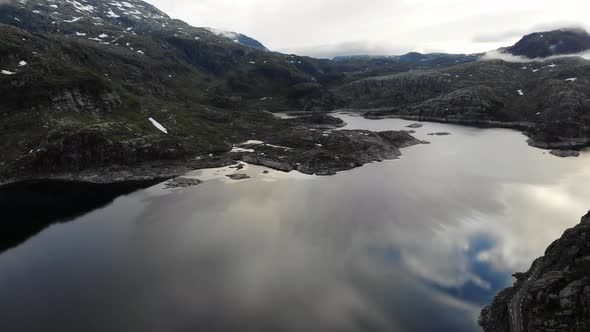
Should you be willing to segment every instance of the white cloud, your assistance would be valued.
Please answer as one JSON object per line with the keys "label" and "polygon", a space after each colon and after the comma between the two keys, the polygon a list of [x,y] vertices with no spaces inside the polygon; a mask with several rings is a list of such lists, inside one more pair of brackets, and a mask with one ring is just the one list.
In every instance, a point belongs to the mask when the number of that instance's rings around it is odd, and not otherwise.
{"label": "white cloud", "polygon": [[551,57],[530,59],[522,56],[517,56],[496,50],[491,50],[493,51],[486,52],[483,57],[480,58],[483,60],[502,60],[508,62],[518,63],[539,62],[543,62],[565,57],[581,57],[585,59],[590,59],[590,51],[587,51],[573,54],[550,56]]}
{"label": "white cloud", "polygon": [[[506,0],[488,1],[450,0],[369,0],[365,1],[347,0],[304,0],[296,2],[285,0],[202,0],[198,1],[182,0],[148,0],[174,17],[182,19],[193,25],[223,28],[244,33],[258,39],[271,49],[293,53],[298,52],[304,55],[328,55],[331,47],[337,52],[352,53],[362,42],[367,45],[359,50],[388,51],[399,53],[410,51],[441,51],[466,53],[481,52],[512,44],[523,34],[534,31],[539,28],[578,25],[583,26],[590,4],[585,0],[563,0],[557,6],[553,0],[528,0],[518,1]],[[341,47],[351,45],[350,51]],[[564,17],[568,18],[567,22],[562,21]]]}

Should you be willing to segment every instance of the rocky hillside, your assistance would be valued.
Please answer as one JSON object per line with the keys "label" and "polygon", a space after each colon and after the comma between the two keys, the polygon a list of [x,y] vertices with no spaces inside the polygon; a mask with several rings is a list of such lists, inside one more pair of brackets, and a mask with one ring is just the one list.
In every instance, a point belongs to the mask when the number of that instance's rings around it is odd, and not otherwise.
{"label": "rocky hillside", "polygon": [[436,70],[416,70],[392,75],[371,77],[346,84],[336,89],[336,93],[352,108],[378,109],[367,113],[367,117],[378,117],[395,116],[421,120],[428,120],[478,125],[508,126],[526,130],[532,138],[531,144],[549,148],[563,148],[587,145],[590,134],[590,61],[579,58],[561,58],[550,61],[535,61],[527,63],[511,63],[498,60],[474,62]]}
{"label": "rocky hillside", "polygon": [[543,58],[558,55],[579,53],[590,49],[590,36],[586,31],[579,29],[562,29],[550,31],[534,33],[524,36],[521,40],[511,47],[504,49],[508,53],[519,56],[523,56],[531,59],[538,58]]}
{"label": "rocky hillside", "polygon": [[559,331],[581,332],[590,330],[590,213],[584,217],[579,225],[565,232],[563,236],[549,247],[544,256],[536,261],[528,272],[515,274],[517,280],[514,286],[503,291],[495,298],[493,303],[482,311],[480,319],[480,324],[486,332],[509,332],[514,315],[509,312],[510,302],[519,290],[524,290],[521,302],[522,320],[522,331],[550,332]]}
{"label": "rocky hillside", "polygon": [[259,41],[239,33],[212,28],[199,28],[193,27],[181,21],[172,19],[166,14],[155,7],[143,1],[108,1],[86,0],[77,1],[37,0],[14,1],[9,0],[8,5],[3,7],[0,23],[9,24],[29,31],[58,33],[93,40],[104,43],[116,43],[117,38],[129,34],[134,35],[158,32],[167,34],[190,36],[199,39],[217,40],[211,36],[218,36],[226,42],[231,42],[263,50],[268,50]]}
{"label": "rocky hillside", "polygon": [[141,1],[120,2],[114,1],[27,0],[0,5],[0,93],[3,97],[0,103],[0,149],[4,158],[0,162],[0,178],[30,173],[81,170],[89,167],[117,164],[127,165],[156,160],[175,160],[197,155],[229,151],[233,143],[231,135],[241,136],[248,126],[228,127],[227,117],[239,110],[258,112],[267,109],[280,110],[327,111],[339,106],[339,100],[323,86],[337,76],[326,61],[275,53],[243,45],[243,39],[216,30],[192,27],[183,22],[171,19],[151,5]]}
{"label": "rocky hillside", "polygon": [[[243,140],[268,138],[278,141],[277,132],[286,130],[292,133],[290,144],[298,147],[296,135],[317,138],[301,128],[315,124],[285,122],[268,115],[267,111],[292,111],[321,113],[344,107],[384,109],[366,114],[371,117],[402,116],[423,120],[452,121],[467,124],[487,124],[513,126],[527,130],[536,146],[566,148],[588,145],[590,134],[589,104],[590,70],[588,61],[576,58],[520,64],[497,61],[478,61],[478,55],[425,54],[413,53],[395,57],[344,58],[337,61],[315,59],[267,51],[261,43],[239,33],[195,27],[174,19],[144,1],[78,0],[10,0],[0,5],[0,146],[0,180],[29,175],[34,177],[59,172],[79,172],[93,167],[128,166],[156,161],[189,160],[199,157],[226,153]],[[327,169],[300,166],[303,170],[327,173],[384,157],[382,152],[367,157],[359,153],[350,161]],[[339,157],[321,143],[314,148],[335,158]],[[295,157],[289,166],[307,163]],[[361,134],[354,134],[352,140],[358,141]]]}

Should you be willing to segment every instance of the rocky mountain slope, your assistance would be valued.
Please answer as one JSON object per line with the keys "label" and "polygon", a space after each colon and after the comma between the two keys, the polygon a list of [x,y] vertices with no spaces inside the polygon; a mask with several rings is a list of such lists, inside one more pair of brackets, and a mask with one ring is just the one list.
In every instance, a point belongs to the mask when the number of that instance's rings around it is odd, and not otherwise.
{"label": "rocky mountain slope", "polygon": [[586,31],[579,29],[562,29],[552,31],[538,32],[527,35],[514,45],[508,48],[504,49],[504,51],[513,55],[522,56],[532,59],[537,58],[542,58],[559,55],[579,53],[590,49],[590,36]]}
{"label": "rocky mountain slope", "polygon": [[391,75],[371,77],[346,84],[335,90],[350,108],[377,109],[364,114],[374,118],[392,116],[403,117],[411,119],[450,122],[472,125],[495,126],[505,126],[526,130],[532,139],[531,144],[548,148],[568,148],[587,145],[590,134],[590,62],[581,58],[561,58],[548,61],[533,61],[526,63],[511,63],[499,60],[479,61],[436,70],[417,70]]}
{"label": "rocky mountain slope", "polygon": [[523,297],[521,306],[522,316],[522,331],[551,332],[556,331],[564,331],[581,332],[590,330],[590,213],[584,217],[579,225],[565,232],[561,238],[553,243],[547,250],[544,256],[536,261],[528,272],[515,274],[517,280],[514,286],[503,291],[495,298],[493,303],[482,311],[480,319],[480,324],[486,332],[510,332],[513,315],[508,311],[510,301],[519,289],[523,288],[526,281],[530,279]]}
{"label": "rocky mountain slope", "polygon": [[68,0],[64,1],[52,0],[31,0],[15,1],[9,0],[8,5],[3,7],[0,22],[6,24],[10,24],[29,31],[59,33],[66,35],[92,40],[107,44],[116,43],[126,34],[136,35],[156,32],[190,36],[199,39],[217,40],[211,36],[218,36],[226,42],[231,42],[263,50],[267,50],[263,44],[256,40],[240,33],[212,28],[199,28],[193,27],[181,21],[172,19],[166,14],[155,7],[143,1],[124,1]]}
{"label": "rocky mountain slope", "polygon": [[[236,145],[248,140],[262,140],[268,143],[300,148],[308,137],[317,138],[312,155],[306,153],[290,159],[288,167],[310,172],[328,173],[396,154],[375,148],[372,154],[352,153],[349,161],[325,162],[332,168],[322,169],[315,153],[340,158],[346,145],[322,144],[323,137],[312,133],[313,121],[324,123],[327,119],[317,118],[296,123],[278,119],[265,112],[290,111],[321,113],[344,107],[383,109],[367,113],[368,117],[401,116],[415,119],[477,124],[512,126],[526,130],[537,146],[567,148],[587,145],[590,134],[588,113],[590,84],[588,61],[577,58],[519,64],[499,61],[478,61],[478,55],[459,55],[411,53],[396,57],[344,58],[337,61],[313,59],[268,51],[262,44],[241,34],[208,28],[198,28],[174,19],[143,1],[75,0],[19,0],[0,5],[0,140],[0,182],[25,176],[39,177],[60,172],[78,172],[97,167],[130,166],[153,162],[182,161],[227,154]],[[346,139],[356,143],[365,141],[363,133],[349,133]],[[279,138],[278,132],[288,132],[289,143]],[[334,134],[340,143],[344,138]],[[305,155],[313,161],[302,160]]]}
{"label": "rocky mountain slope", "polygon": [[[80,1],[25,0],[0,5],[0,93],[3,97],[0,103],[0,149],[4,157],[0,164],[0,177],[8,178],[23,174],[35,174],[62,171],[76,171],[92,167],[117,164],[128,165],[157,160],[174,160],[229,151],[236,142],[232,137],[246,136],[252,132],[248,125],[234,126],[228,121],[238,110],[260,112],[265,109],[282,110],[328,111],[338,105],[338,100],[323,85],[333,79],[332,69],[323,61],[271,52],[243,45],[224,32],[192,27],[183,22],[171,19],[157,9],[142,1]],[[270,124],[279,120],[269,119]]]}

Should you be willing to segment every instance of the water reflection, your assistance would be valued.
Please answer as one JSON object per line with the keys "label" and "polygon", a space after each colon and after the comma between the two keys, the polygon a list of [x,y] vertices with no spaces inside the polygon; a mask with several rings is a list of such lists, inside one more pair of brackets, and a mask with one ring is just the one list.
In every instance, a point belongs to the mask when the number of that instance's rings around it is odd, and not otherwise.
{"label": "water reflection", "polygon": [[[559,159],[527,146],[521,134],[506,130],[482,130],[438,124],[425,124],[415,135],[434,143],[405,149],[402,160],[376,163],[331,177],[310,177],[296,174],[262,173],[265,168],[252,166],[242,171],[253,177],[245,181],[228,181],[223,170],[197,171],[191,175],[208,180],[198,187],[170,190],[157,186],[120,199],[69,224],[51,227],[27,243],[0,256],[0,318],[9,331],[81,330],[90,331],[168,331],[173,330],[242,331],[258,330],[286,331],[478,331],[475,321],[480,308],[499,289],[510,283],[510,273],[523,269],[566,229],[584,214],[590,191],[582,185],[590,178],[586,154],[578,159]],[[399,120],[373,121],[342,115],[351,128],[400,129],[410,122]],[[427,136],[432,131],[452,131],[452,136]]]}
{"label": "water reflection", "polygon": [[63,222],[74,219],[90,211],[107,205],[117,197],[153,185],[155,181],[142,181],[114,184],[94,184],[59,181],[27,181],[0,186],[0,209],[2,216],[0,239],[0,253],[7,249],[20,244],[41,231],[53,223]]}

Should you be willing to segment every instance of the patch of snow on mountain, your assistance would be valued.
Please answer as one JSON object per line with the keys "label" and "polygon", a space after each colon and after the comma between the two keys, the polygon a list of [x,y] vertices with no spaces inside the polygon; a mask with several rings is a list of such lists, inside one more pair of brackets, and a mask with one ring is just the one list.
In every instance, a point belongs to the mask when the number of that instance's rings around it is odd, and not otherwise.
{"label": "patch of snow on mountain", "polygon": [[168,134],[168,132],[166,128],[154,119],[150,117],[149,120],[156,128],[166,134]]}
{"label": "patch of snow on mountain", "polygon": [[81,11],[92,12],[94,11],[94,7],[90,5],[84,5],[77,1],[73,0],[66,0],[66,2],[72,5],[77,9],[75,10]]}
{"label": "patch of snow on mountain", "polygon": [[253,149],[249,149],[237,147],[233,147],[230,153],[242,153],[247,152],[252,153],[256,151]]}
{"label": "patch of snow on mountain", "polygon": [[64,22],[71,23],[77,22],[78,21],[82,19],[82,17],[74,17],[73,19],[69,20],[64,20]]}
{"label": "patch of snow on mountain", "polygon": [[108,12],[107,13],[107,17],[114,18],[120,18],[120,16],[113,12],[112,9],[109,8]]}

